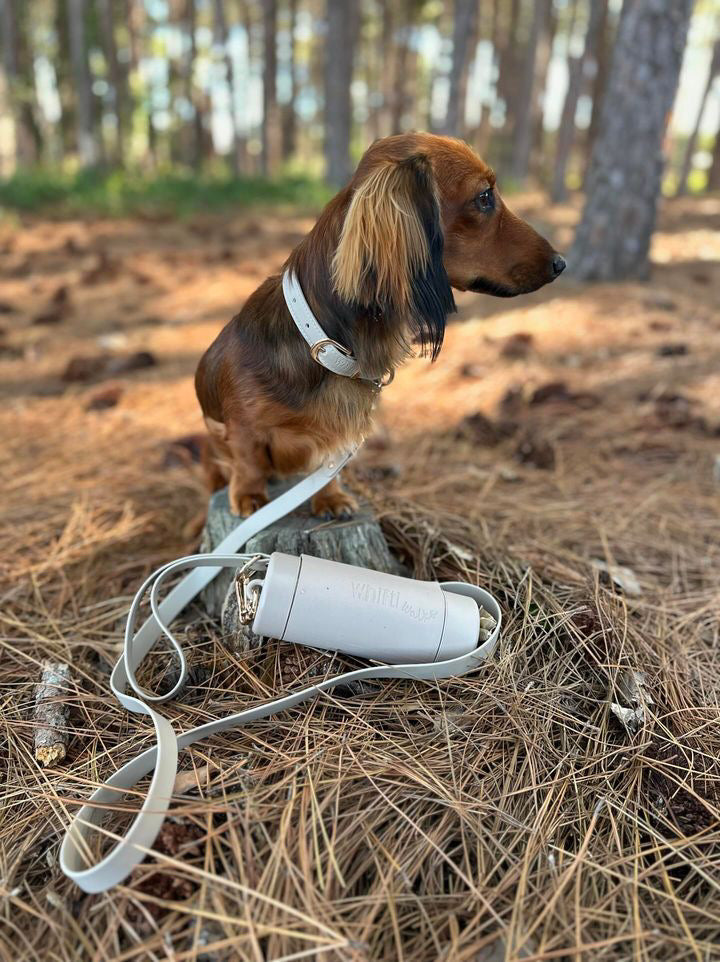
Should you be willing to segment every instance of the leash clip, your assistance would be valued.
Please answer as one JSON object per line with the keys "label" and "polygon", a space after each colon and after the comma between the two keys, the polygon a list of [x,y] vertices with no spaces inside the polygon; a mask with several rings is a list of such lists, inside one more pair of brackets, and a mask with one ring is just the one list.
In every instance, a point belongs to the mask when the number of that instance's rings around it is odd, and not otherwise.
{"label": "leash clip", "polygon": [[267,567],[268,557],[258,554],[249,559],[237,570],[235,578],[235,591],[238,605],[239,619],[242,625],[248,625],[253,621],[257,611],[261,590],[259,584],[249,584],[250,577],[255,573],[255,569],[262,563]]}

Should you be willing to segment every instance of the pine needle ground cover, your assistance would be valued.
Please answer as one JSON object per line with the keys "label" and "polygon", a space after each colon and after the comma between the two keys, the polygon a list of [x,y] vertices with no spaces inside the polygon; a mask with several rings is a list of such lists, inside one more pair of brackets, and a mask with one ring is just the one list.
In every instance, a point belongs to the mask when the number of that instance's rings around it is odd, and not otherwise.
{"label": "pine needle ground cover", "polygon": [[[0,605],[3,793],[0,823],[0,957],[15,960],[317,959],[488,962],[505,959],[678,960],[720,958],[719,604],[720,600],[720,199],[668,204],[654,244],[650,283],[577,287],[569,280],[515,302],[463,297],[438,363],[411,362],[384,394],[377,430],[347,474],[352,485],[371,499],[394,549],[418,577],[475,580],[498,597],[507,618],[497,657],[477,674],[439,684],[391,682],[355,698],[332,695],[237,732],[214,738],[183,754],[172,810],[152,855],[124,885],[102,896],[85,896],[58,871],[58,850],[69,817],[97,784],[154,739],[147,719],[129,715],[108,695],[108,674],[119,653],[123,617],[138,583],[156,565],[197,547],[187,529],[205,499],[191,435],[202,428],[192,388],[193,364],[219,328],[308,228],[310,219],[255,213],[167,220],[25,220],[3,230],[0,355],[2,508]],[[243,656],[229,655],[215,626],[194,607],[181,624],[192,676],[183,700],[166,708],[180,730],[304,683],[287,671],[282,645]],[[46,661],[72,663],[68,755],[61,763],[41,769],[33,755],[35,689]],[[526,196],[518,206],[566,248],[577,211]],[[159,687],[171,681],[172,663],[158,655],[144,680]],[[108,827],[126,826],[140,798],[131,794]]]}

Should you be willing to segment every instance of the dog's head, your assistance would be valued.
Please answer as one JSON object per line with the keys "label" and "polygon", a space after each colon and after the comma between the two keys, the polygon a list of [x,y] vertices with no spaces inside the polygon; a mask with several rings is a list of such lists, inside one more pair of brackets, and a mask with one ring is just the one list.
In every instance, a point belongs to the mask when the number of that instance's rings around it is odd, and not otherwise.
{"label": "dog's head", "polygon": [[349,186],[347,209],[332,264],[332,282],[336,294],[345,302],[378,312],[405,313],[434,357],[441,346],[446,315],[455,308],[451,287],[506,297],[531,292],[555,279],[565,267],[565,261],[531,226],[507,209],[496,187],[494,173],[463,141],[427,134],[407,134],[378,140],[366,151]]}

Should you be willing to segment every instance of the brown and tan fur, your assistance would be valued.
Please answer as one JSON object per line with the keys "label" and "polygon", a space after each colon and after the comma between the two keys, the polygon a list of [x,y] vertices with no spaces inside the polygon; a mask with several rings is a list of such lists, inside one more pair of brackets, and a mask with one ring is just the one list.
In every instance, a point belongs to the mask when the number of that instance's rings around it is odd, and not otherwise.
{"label": "brown and tan fur", "polygon": [[[380,378],[390,373],[410,355],[415,341],[435,359],[441,345],[446,315],[455,308],[451,288],[509,296],[529,292],[554,279],[565,264],[543,238],[505,206],[495,188],[495,174],[466,144],[454,139],[419,133],[377,140],[365,153],[349,185],[328,204],[312,230],[290,255],[285,265],[295,271],[312,310],[327,334],[351,350],[365,379]],[[285,306],[281,274],[268,278],[250,297],[239,314],[226,326],[202,358],[196,374],[196,388],[211,441],[205,470],[212,490],[228,484],[231,509],[238,514],[247,515],[265,503],[267,478],[310,472],[327,455],[360,440],[370,429],[377,392],[369,381],[335,376],[313,361]],[[356,503],[336,479],[312,499],[313,513],[328,517],[350,515]],[[493,210],[477,206],[487,203],[487,192],[492,193]]]}

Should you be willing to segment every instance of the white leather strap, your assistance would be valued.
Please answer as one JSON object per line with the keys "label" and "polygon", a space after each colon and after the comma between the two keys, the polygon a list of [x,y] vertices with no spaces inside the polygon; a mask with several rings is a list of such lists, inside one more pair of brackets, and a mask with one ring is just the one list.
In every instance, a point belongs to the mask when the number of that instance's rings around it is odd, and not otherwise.
{"label": "white leather strap", "polygon": [[[111,675],[111,688],[118,699],[129,711],[149,715],[155,728],[156,746],[133,758],[97,789],[71,822],[60,850],[60,868],[87,893],[102,892],[123,881],[148,853],[168,812],[177,771],[178,751],[205,737],[266,717],[343,683],[361,679],[406,678],[433,680],[460,675],[474,669],[494,651],[501,627],[501,611],[492,596],[479,587],[457,582],[443,584],[444,589],[468,595],[495,617],[497,624],[489,639],[470,654],[448,661],[423,664],[375,666],[351,671],[250,709],[209,722],[177,735],[169,721],[148,704],[173,698],[181,688],[186,676],[185,658],[178,642],[165,627],[224,567],[238,567],[247,556],[236,554],[248,539],[304,502],[336,475],[353,454],[354,450],[332,459],[288,491],[239,524],[211,554],[191,556],[169,563],[150,576],[135,596],[128,618],[124,650]],[[126,833],[105,857],[93,864],[89,840],[92,831],[103,831],[101,824],[107,809],[120,803],[125,793],[149,772],[154,772],[144,802]],[[171,691],[162,697],[142,690],[135,678],[137,668],[164,631],[169,636],[181,662],[181,678]],[[194,568],[158,605],[156,596],[159,583],[178,569]],[[135,622],[142,599],[152,584],[152,616],[134,633]]]}
{"label": "white leather strap", "polygon": [[350,378],[358,377],[360,372],[358,363],[349,351],[337,342],[329,338],[315,317],[305,297],[300,284],[294,272],[286,270],[283,275],[283,291],[288,309],[298,330],[309,346],[313,359],[322,366],[333,373]]}

